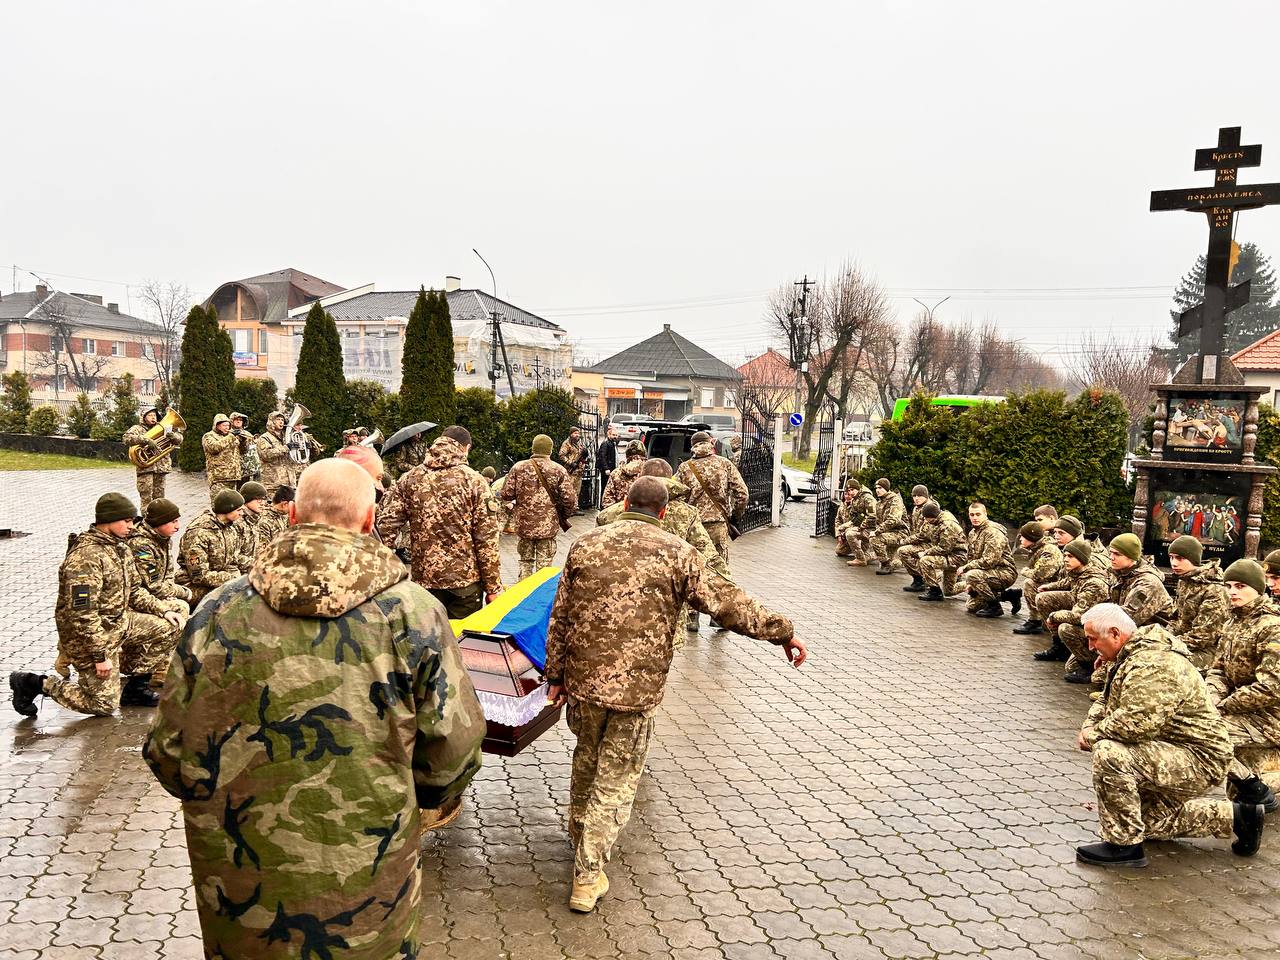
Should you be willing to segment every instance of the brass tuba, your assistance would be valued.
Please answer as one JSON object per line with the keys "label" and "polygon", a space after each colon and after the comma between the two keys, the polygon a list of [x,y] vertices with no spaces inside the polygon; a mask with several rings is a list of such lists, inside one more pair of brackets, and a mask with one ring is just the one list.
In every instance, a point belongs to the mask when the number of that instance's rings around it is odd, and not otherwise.
{"label": "brass tuba", "polygon": [[302,465],[308,464],[311,454],[310,442],[305,432],[306,428],[302,421],[312,416],[310,412],[302,403],[295,403],[285,429],[285,438],[291,460],[295,463]]}
{"label": "brass tuba", "polygon": [[383,442],[385,438],[380,430],[375,427],[374,431],[367,437],[360,441],[359,445],[372,448],[375,448]]}
{"label": "brass tuba", "polygon": [[184,430],[187,424],[177,410],[169,409],[161,421],[148,430],[142,443],[130,446],[128,450],[128,458],[136,466],[143,469],[151,467],[176,450],[180,443],[172,439],[172,434]]}

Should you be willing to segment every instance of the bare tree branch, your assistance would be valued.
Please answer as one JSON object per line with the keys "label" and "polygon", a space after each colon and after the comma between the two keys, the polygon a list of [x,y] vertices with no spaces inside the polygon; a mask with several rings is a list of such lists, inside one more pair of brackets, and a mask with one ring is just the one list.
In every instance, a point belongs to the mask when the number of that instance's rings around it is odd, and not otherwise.
{"label": "bare tree branch", "polygon": [[67,297],[55,297],[38,306],[31,319],[47,324],[52,335],[50,350],[36,352],[34,370],[36,374],[55,378],[66,377],[73,385],[76,391],[88,392],[96,388],[96,380],[111,366],[111,357],[94,353],[77,353],[73,348],[73,339],[79,316],[74,310],[74,300]]}
{"label": "bare tree branch", "polygon": [[1078,350],[1068,363],[1069,373],[1080,390],[1097,386],[1116,391],[1120,396],[1129,416],[1130,447],[1134,445],[1154,396],[1149,385],[1165,379],[1168,370],[1162,361],[1158,343],[1138,336],[1128,340],[1111,335],[1102,336],[1091,332],[1082,336]]}
{"label": "bare tree branch", "polygon": [[145,358],[150,361],[166,395],[174,401],[173,379],[179,365],[181,340],[183,325],[192,303],[192,297],[188,288],[181,284],[151,280],[141,286],[139,295],[151,320],[157,325],[155,333],[141,337]]}

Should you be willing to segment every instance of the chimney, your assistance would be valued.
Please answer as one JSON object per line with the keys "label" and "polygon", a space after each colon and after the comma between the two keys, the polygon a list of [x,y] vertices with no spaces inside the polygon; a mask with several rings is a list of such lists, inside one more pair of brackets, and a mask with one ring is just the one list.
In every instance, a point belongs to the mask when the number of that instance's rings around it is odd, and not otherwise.
{"label": "chimney", "polygon": [[106,306],[108,311],[113,314],[119,314],[118,303],[108,303]]}
{"label": "chimney", "polygon": [[35,289],[37,296],[43,298],[47,297],[49,292],[47,287],[43,284],[38,284]]}
{"label": "chimney", "polygon": [[671,332],[671,325],[668,323],[664,323],[663,328],[664,332]]}
{"label": "chimney", "polygon": [[456,291],[461,289],[461,281],[459,277],[455,276],[446,276],[444,288],[446,293]]}

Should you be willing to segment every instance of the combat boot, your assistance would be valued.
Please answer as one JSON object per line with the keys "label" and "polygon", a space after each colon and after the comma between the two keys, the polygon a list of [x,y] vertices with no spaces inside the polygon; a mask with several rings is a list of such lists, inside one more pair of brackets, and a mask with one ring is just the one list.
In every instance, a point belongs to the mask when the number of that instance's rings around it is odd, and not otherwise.
{"label": "combat boot", "polygon": [[9,683],[12,693],[12,703],[16,712],[27,717],[34,717],[38,714],[34,699],[43,694],[44,676],[27,672],[11,672],[9,676]]}
{"label": "combat boot", "polygon": [[1098,843],[1084,845],[1077,847],[1077,860],[1083,863],[1105,867],[1119,867],[1138,868],[1148,866],[1148,861],[1142,843],[1129,845],[1117,844],[1103,841]]}
{"label": "combat boot", "polygon": [[1014,628],[1012,632],[1019,635],[1037,635],[1045,633],[1041,620],[1028,618],[1020,625]]}
{"label": "combat boot", "polygon": [[1092,665],[1084,665],[1072,671],[1065,674],[1063,678],[1064,682],[1072,684],[1076,684],[1087,685],[1092,683]]}
{"label": "combat boot", "polygon": [[1043,662],[1048,661],[1065,662],[1070,657],[1070,652],[1068,648],[1056,638],[1048,649],[1036,652],[1032,655],[1034,660]]}
{"label": "combat boot", "polygon": [[975,616],[983,618],[995,618],[1003,616],[1003,608],[998,600],[986,601],[984,606],[975,611]]}
{"label": "combat boot", "polygon": [[457,797],[440,807],[432,808],[423,808],[420,815],[421,831],[423,833],[444,828],[455,821],[459,817],[462,807],[462,797]]}
{"label": "combat boot", "polygon": [[150,688],[150,674],[135,674],[129,676],[122,690],[119,701],[121,706],[156,707],[160,701],[159,695]]}
{"label": "combat boot", "polygon": [[864,559],[857,558],[847,561],[847,565],[854,567],[863,567],[867,566],[867,562]]}
{"label": "combat boot", "polygon": [[925,591],[927,589],[922,577],[913,574],[911,583],[902,587],[903,592],[912,592],[917,593]]}
{"label": "combat boot", "polygon": [[1236,802],[1233,805],[1233,829],[1236,839],[1232,844],[1231,850],[1240,857],[1252,857],[1259,849],[1265,821],[1265,808],[1260,804],[1251,804]]}
{"label": "combat boot", "polygon": [[917,598],[921,601],[941,601],[945,599],[943,592],[938,586],[931,586]]}
{"label": "combat boot", "polygon": [[876,575],[889,575],[893,573],[893,565],[891,561],[889,562],[882,562],[879,568],[875,571]]}
{"label": "combat boot", "polygon": [[605,895],[609,888],[609,881],[602,868],[598,877],[592,884],[579,884],[575,878],[568,904],[570,910],[581,913],[589,913],[593,911],[599,899]]}
{"label": "combat boot", "polygon": [[1275,813],[1280,807],[1280,802],[1270,788],[1258,776],[1254,776],[1249,779],[1234,781],[1235,791],[1234,801],[1247,805],[1251,804],[1263,806],[1267,814]]}
{"label": "combat boot", "polygon": [[1022,604],[1022,589],[1010,589],[1003,591],[999,600],[1010,603],[1011,607],[1011,614],[1016,614],[1020,611]]}

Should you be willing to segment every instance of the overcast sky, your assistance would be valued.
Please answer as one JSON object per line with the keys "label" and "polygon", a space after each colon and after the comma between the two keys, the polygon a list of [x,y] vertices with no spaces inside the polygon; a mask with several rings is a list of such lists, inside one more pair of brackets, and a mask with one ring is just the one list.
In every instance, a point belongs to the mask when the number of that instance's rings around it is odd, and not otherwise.
{"label": "overcast sky", "polygon": [[[1218,126],[1243,125],[1245,142],[1264,144],[1264,166],[1242,172],[1242,181],[1280,181],[1276,51],[1280,6],[1269,2],[1119,2],[1042,5],[1019,3],[761,3],[363,2],[67,3],[7,4],[0,80],[6,93],[0,210],[0,289],[12,290],[12,264],[46,274],[59,286],[129,302],[121,282],[180,280],[202,299],[219,283],[291,265],[348,287],[373,281],[382,290],[441,284],[446,273],[487,289],[490,276],[470,250],[476,246],[496,270],[499,296],[560,322],[594,356],[608,355],[668,324],[730,361],[764,349],[763,296],[770,287],[856,259],[890,291],[901,314],[950,294],[939,317],[988,316],[1035,349],[1071,349],[1080,328],[1164,331],[1171,289],[1207,242],[1202,215],[1147,212],[1150,190],[1212,183],[1192,168],[1194,149],[1215,143]],[[1242,215],[1236,235],[1280,257],[1280,206]]]}

